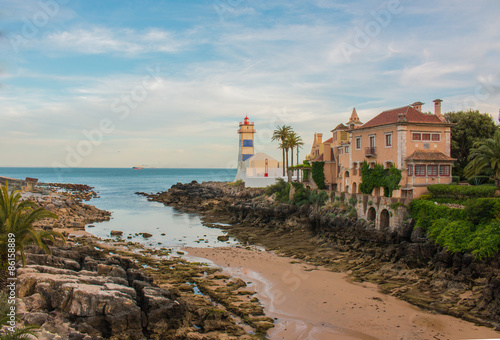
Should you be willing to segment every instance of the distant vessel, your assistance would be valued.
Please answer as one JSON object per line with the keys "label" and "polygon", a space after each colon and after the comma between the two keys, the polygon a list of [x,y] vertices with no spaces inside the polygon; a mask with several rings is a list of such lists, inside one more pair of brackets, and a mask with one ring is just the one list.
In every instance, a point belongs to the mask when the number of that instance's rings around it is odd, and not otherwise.
{"label": "distant vessel", "polygon": [[142,166],[135,166],[131,168],[134,170],[141,170],[145,168]]}

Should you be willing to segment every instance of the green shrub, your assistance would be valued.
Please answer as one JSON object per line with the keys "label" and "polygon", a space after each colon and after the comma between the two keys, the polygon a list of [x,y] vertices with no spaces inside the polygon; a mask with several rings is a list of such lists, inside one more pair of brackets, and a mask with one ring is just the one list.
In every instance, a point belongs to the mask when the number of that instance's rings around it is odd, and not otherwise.
{"label": "green shrub", "polygon": [[465,213],[469,221],[475,224],[482,224],[490,222],[492,220],[500,220],[500,199],[496,198],[480,198],[476,199],[471,199],[465,203]]}
{"label": "green shrub", "polygon": [[491,221],[490,223],[483,225],[478,226],[474,234],[471,238],[470,242],[469,247],[472,251],[473,255],[478,258],[491,257],[497,253],[499,249],[500,245],[500,223],[497,221]]}
{"label": "green shrub", "polygon": [[452,176],[452,183],[458,184],[460,181],[460,176]]}
{"label": "green shrub", "polygon": [[468,186],[440,184],[431,185],[427,188],[432,194],[434,198],[441,198],[464,199],[471,198],[490,197],[494,197],[496,189],[496,187],[490,185]]}
{"label": "green shrub", "polygon": [[312,177],[314,181],[320,190],[321,190],[325,189],[325,185],[324,166],[325,162],[313,162],[312,165]]}
{"label": "green shrub", "polygon": [[329,196],[327,192],[325,191],[314,191],[310,193],[309,199],[309,203],[315,205],[322,206],[329,200]]}
{"label": "green shrub", "polygon": [[279,178],[276,184],[268,186],[265,190],[265,194],[269,196],[273,194],[276,194],[276,200],[284,203],[289,201],[290,185],[290,184],[286,182],[281,178]]}
{"label": "green shrub", "polygon": [[468,183],[471,185],[477,185],[488,184],[490,177],[488,176],[476,176],[468,180]]}
{"label": "green shrub", "polygon": [[425,200],[416,199],[410,202],[410,210],[411,214],[415,221],[415,226],[423,228],[425,230],[429,229],[433,222],[439,219],[446,219],[451,221],[458,220],[466,220],[466,216],[464,210],[460,209],[455,209],[442,205],[438,205],[431,201]]}
{"label": "green shrub", "polygon": [[349,199],[348,202],[350,205],[355,206],[357,202],[357,199],[352,197],[352,198]]}
{"label": "green shrub", "polygon": [[419,199],[424,200],[430,200],[434,197],[433,196],[432,194],[423,194],[425,195],[421,195],[419,198]]}
{"label": "green shrub", "polygon": [[270,196],[275,193],[282,191],[286,188],[287,183],[281,178],[278,178],[276,183],[272,185],[267,186],[265,190],[265,194],[269,196]]}
{"label": "green shrub", "polygon": [[429,236],[438,244],[444,247],[447,247],[450,252],[465,252],[469,250],[471,236],[475,230],[475,226],[471,222],[460,220],[452,221],[442,218],[434,221],[429,228]]}
{"label": "green shrub", "polygon": [[304,204],[309,203],[310,190],[309,189],[304,187],[303,183],[298,183],[292,182],[293,187],[295,188],[295,192],[293,196],[292,203],[297,205],[300,206]]}

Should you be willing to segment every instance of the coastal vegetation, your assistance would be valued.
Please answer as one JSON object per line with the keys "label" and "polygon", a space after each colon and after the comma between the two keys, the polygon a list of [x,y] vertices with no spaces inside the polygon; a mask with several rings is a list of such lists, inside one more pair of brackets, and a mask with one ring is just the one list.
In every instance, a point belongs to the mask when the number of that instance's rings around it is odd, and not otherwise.
{"label": "coastal vegetation", "polygon": [[500,190],[500,131],[496,130],[493,137],[475,143],[473,149],[471,150],[468,158],[470,161],[464,169],[464,174],[467,178],[471,178],[476,175],[486,171],[487,172],[492,173],[494,178],[496,187]]}
{"label": "coastal vegetation", "polygon": [[455,124],[451,128],[451,157],[456,158],[453,171],[454,175],[464,178],[464,170],[470,160],[469,156],[473,148],[475,143],[480,142],[493,137],[495,133],[499,129],[490,115],[485,113],[481,113],[476,110],[471,110],[467,111],[449,112],[444,115],[449,122]]}
{"label": "coastal vegetation", "polygon": [[402,171],[393,166],[386,170],[381,164],[376,164],[372,169],[365,160],[361,167],[362,182],[360,184],[359,188],[362,193],[370,195],[375,187],[382,187],[384,190],[384,197],[392,197],[393,191],[400,188],[400,183],[402,176]]}
{"label": "coastal vegetation", "polygon": [[[275,195],[275,200],[279,202],[298,206],[307,205],[312,205],[320,207],[324,205],[329,200],[329,196],[327,192],[323,190],[312,190],[306,187],[301,183],[295,182],[287,183],[281,178],[277,180],[276,184],[266,187],[265,192],[267,196]],[[292,197],[290,197],[290,193],[291,187],[295,188]]]}
{"label": "coastal vegetation", "polygon": [[493,197],[497,188],[491,185],[471,186],[447,185],[432,185],[427,188],[431,194],[423,196],[419,199],[413,200],[410,204],[410,212],[415,221],[415,226],[423,229],[435,243],[445,248],[451,252],[470,252],[479,259],[494,256],[500,250],[500,198]]}
{"label": "coastal vegetation", "polygon": [[32,226],[36,222],[47,218],[58,219],[57,215],[43,208],[38,206],[33,201],[27,200],[22,201],[20,191],[15,191],[9,192],[8,184],[0,189],[0,252],[2,260],[7,258],[7,248],[9,238],[14,240],[15,247],[15,251],[20,254],[23,265],[25,264],[26,260],[24,249],[28,244],[33,244],[42,249],[48,254],[50,254],[49,241],[54,242],[57,237],[63,241],[66,240],[61,233],[51,230],[37,230]]}
{"label": "coastal vegetation", "polygon": [[325,189],[325,183],[324,166],[325,162],[313,162],[312,165],[312,177],[315,183],[318,187],[321,190]]}

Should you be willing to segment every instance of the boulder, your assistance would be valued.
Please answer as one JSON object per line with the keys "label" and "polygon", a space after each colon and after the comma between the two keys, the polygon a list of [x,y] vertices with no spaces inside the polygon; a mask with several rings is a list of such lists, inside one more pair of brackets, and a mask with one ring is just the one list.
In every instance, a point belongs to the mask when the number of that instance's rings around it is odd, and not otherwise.
{"label": "boulder", "polygon": [[121,236],[123,235],[123,231],[112,230],[110,233],[111,236]]}
{"label": "boulder", "polygon": [[127,279],[127,274],[123,268],[119,266],[115,265],[111,265],[99,264],[97,266],[97,272],[99,275],[110,276],[119,277],[125,279]]}

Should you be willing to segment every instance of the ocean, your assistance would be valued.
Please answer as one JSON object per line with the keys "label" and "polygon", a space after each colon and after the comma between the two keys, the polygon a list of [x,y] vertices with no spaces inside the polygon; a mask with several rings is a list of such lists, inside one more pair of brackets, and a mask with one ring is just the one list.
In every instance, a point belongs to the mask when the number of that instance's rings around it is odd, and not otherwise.
{"label": "ocean", "polygon": [[[100,209],[111,211],[113,217],[110,221],[91,224],[95,226],[90,228],[86,225],[86,230],[99,238],[110,238],[110,230],[119,230],[124,232],[124,237],[133,236],[129,241],[137,242],[156,247],[178,247],[187,246],[206,247],[225,246],[236,243],[235,239],[231,238],[226,242],[217,241],[217,237],[225,234],[222,230],[215,228],[208,228],[201,223],[199,216],[195,214],[181,213],[172,208],[156,202],[150,202],[143,196],[136,195],[135,192],[154,193],[167,190],[173,185],[179,182],[186,183],[195,180],[199,182],[208,181],[232,181],[236,174],[236,169],[149,169],[135,170],[124,168],[69,168],[62,171],[51,168],[28,168],[0,167],[0,176],[12,177],[22,179],[29,177],[38,178],[40,182],[51,182],[85,184],[92,186],[99,196],[86,203],[91,204]],[[135,233],[147,232],[154,235],[147,240]]]}

